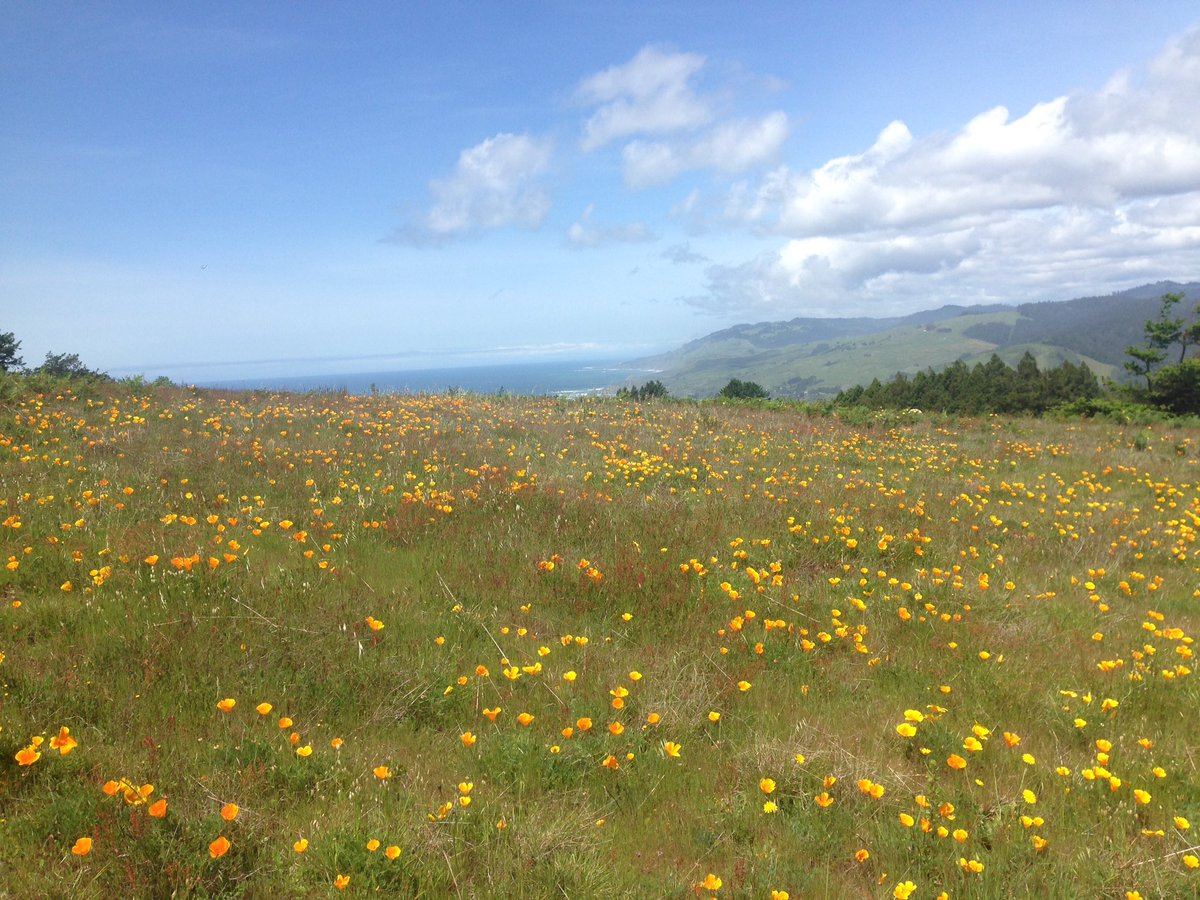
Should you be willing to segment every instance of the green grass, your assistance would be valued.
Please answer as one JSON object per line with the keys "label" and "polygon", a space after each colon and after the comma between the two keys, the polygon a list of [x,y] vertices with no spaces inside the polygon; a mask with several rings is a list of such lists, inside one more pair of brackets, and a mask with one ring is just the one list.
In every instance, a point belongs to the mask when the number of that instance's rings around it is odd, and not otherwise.
{"label": "green grass", "polygon": [[[243,395],[162,389],[134,395],[13,395],[0,420],[0,683],[0,896],[336,896],[335,877],[350,876],[345,895],[559,897],[565,896],[888,897],[907,879],[918,897],[1186,896],[1200,891],[1200,872],[1188,868],[1200,822],[1192,642],[1200,616],[1200,434],[1187,427],[910,417],[866,428],[757,407],[512,398]],[[155,786],[146,804],[104,794],[106,781]],[[79,745],[66,756],[49,745],[64,725]],[[924,715],[911,739],[896,733],[908,709]],[[24,766],[15,757],[37,737],[40,759]],[[211,859],[208,845],[224,834],[230,851]],[[715,893],[697,889],[710,872],[723,883]],[[70,852],[82,836],[95,840],[88,856]],[[884,786],[878,799],[859,790],[862,779]],[[242,809],[231,823],[218,814],[231,801]]]}

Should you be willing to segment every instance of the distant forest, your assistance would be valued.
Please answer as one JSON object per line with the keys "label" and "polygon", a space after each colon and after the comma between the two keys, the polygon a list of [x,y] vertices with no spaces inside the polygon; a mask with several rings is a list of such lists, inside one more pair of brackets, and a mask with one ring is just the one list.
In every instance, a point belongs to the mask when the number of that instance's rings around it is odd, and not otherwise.
{"label": "distant forest", "polygon": [[834,406],[863,406],[871,408],[914,409],[972,415],[991,413],[1025,413],[1040,414],[1060,404],[1099,397],[1101,387],[1094,373],[1085,365],[1065,361],[1053,368],[1041,370],[1032,354],[1026,352],[1014,370],[994,353],[988,361],[971,367],[960,360],[940,372],[930,370],[911,376],[899,372],[890,382],[882,383],[876,379],[866,386],[857,386],[841,392],[833,400]]}

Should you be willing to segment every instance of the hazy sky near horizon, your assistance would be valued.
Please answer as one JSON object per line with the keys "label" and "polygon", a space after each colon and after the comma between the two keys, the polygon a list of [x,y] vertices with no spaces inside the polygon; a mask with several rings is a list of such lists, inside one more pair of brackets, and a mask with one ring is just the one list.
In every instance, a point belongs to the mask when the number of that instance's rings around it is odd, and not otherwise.
{"label": "hazy sky near horizon", "polygon": [[136,372],[192,380],[418,367],[558,355],[639,357],[737,322],[834,315],[890,315],[943,305],[1068,299],[1156,281],[1200,278],[1200,11],[1193,2],[645,3],[295,3],[213,4],[2,2],[0,47],[0,331],[14,331],[31,366],[52,349],[118,375]]}

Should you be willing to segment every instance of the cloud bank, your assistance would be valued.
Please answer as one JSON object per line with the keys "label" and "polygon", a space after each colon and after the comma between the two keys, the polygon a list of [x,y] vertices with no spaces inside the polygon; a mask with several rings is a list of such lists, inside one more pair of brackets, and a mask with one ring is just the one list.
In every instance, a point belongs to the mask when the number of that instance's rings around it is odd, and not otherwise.
{"label": "cloud bank", "polygon": [[788,238],[781,246],[745,262],[710,267],[706,293],[686,299],[711,311],[782,315],[847,309],[910,308],[920,297],[936,297],[940,303],[1014,300],[1106,284],[1117,286],[1160,276],[1194,277],[1200,257],[1200,103],[1200,29],[1189,31],[1148,64],[1140,83],[1125,71],[1098,91],[1082,92],[1041,103],[1017,118],[1001,106],[983,112],[952,133],[915,137],[903,122],[891,122],[865,152],[833,159],[814,169],[797,171],[782,165],[755,184],[741,184],[725,197],[724,220]]}

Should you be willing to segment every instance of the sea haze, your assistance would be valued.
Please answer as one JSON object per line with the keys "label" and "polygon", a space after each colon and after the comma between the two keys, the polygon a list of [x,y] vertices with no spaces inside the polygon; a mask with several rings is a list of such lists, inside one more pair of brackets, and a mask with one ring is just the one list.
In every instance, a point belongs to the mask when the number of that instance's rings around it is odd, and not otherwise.
{"label": "sea haze", "polygon": [[237,389],[261,389],[299,392],[332,390],[361,395],[375,391],[389,393],[439,393],[456,390],[482,394],[498,394],[577,396],[600,393],[632,376],[636,378],[641,371],[617,367],[616,360],[598,360],[546,361],[377,372],[270,377],[202,382],[201,386]]}

